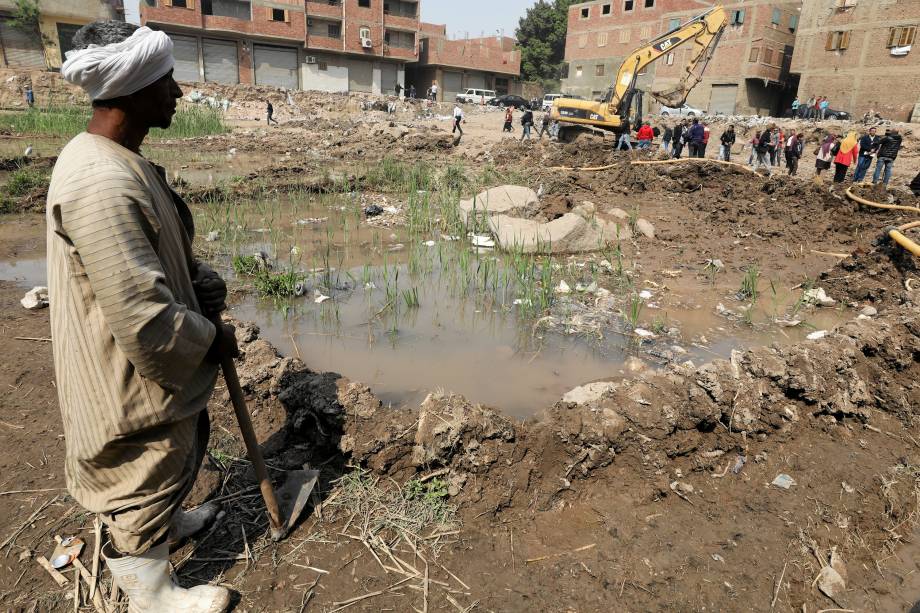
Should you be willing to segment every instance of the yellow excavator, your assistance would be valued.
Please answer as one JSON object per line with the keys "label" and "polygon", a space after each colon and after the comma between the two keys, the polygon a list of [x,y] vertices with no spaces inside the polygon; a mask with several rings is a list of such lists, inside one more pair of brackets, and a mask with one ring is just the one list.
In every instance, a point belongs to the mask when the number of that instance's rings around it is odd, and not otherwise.
{"label": "yellow excavator", "polygon": [[550,119],[559,122],[559,140],[565,142],[573,140],[579,132],[602,130],[620,133],[629,128],[629,117],[634,101],[638,102],[637,107],[641,109],[642,92],[636,88],[637,77],[649,64],[689,42],[694,41],[694,47],[684,75],[675,87],[668,90],[649,93],[657,100],[668,107],[678,107],[684,104],[689,93],[700,81],[728,23],[726,11],[719,5],[651,41],[646,45],[630,53],[619,68],[615,80],[602,101],[591,101],[561,97],[554,101]]}

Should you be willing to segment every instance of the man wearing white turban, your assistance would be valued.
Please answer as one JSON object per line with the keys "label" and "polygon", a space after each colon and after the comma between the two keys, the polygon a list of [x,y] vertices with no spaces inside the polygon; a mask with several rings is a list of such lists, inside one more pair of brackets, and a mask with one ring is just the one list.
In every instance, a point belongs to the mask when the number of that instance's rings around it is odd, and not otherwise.
{"label": "man wearing white turban", "polygon": [[87,128],[63,149],[53,171],[47,202],[47,251],[54,361],[67,448],[65,471],[69,491],[82,506],[101,515],[111,538],[103,550],[107,565],[129,598],[129,612],[221,612],[229,606],[229,592],[223,587],[205,586],[183,589],[174,582],[168,567],[169,545],[203,528],[219,511],[212,503],[186,513],[180,507],[192,486],[207,447],[209,424],[206,407],[214,387],[220,355],[238,355],[233,327],[208,320],[223,309],[227,286],[213,271],[193,258],[191,246],[195,227],[188,207],[169,186],[162,170],[140,156],[140,147],[150,128],[168,128],[182,93],[172,76],[172,43],[164,33],[117,22],[95,22],[78,31],[61,73],[67,80],[84,88],[93,102],[93,113]]}

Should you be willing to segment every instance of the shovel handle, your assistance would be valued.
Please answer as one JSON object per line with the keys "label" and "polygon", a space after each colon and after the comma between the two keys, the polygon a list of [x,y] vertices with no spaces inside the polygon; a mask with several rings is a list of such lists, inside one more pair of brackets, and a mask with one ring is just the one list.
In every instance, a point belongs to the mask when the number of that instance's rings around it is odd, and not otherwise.
{"label": "shovel handle", "polygon": [[[220,364],[238,423],[242,434],[249,458],[253,465],[263,498],[265,502],[271,529],[272,539],[276,541],[283,537],[285,531],[278,502],[257,439],[232,356],[221,356]],[[220,320],[216,318],[211,320],[220,329]]]}

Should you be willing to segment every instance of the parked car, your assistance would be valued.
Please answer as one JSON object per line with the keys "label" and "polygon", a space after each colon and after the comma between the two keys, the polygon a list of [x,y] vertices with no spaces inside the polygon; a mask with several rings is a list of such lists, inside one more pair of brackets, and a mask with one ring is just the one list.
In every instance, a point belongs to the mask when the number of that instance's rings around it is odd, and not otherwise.
{"label": "parked car", "polygon": [[685,104],[680,107],[670,107],[662,106],[660,110],[660,116],[677,116],[700,117],[706,114],[706,112],[700,109]]}
{"label": "parked car", "polygon": [[[828,108],[826,112],[826,119],[846,120],[850,120],[851,116],[848,112],[834,109]],[[794,114],[790,106],[786,111],[783,116],[786,118],[793,118]]]}
{"label": "parked car", "polygon": [[488,104],[501,107],[502,108],[508,107],[521,108],[530,108],[530,103],[520,96],[510,94],[497,97],[488,102]]}
{"label": "parked car", "polygon": [[479,89],[473,88],[468,88],[465,92],[457,94],[456,101],[460,103],[467,103],[480,104],[484,102],[488,104],[495,98],[496,94],[494,90]]}
{"label": "parked car", "polygon": [[541,106],[544,112],[550,112],[554,100],[558,98],[563,97],[563,94],[546,94],[543,98]]}

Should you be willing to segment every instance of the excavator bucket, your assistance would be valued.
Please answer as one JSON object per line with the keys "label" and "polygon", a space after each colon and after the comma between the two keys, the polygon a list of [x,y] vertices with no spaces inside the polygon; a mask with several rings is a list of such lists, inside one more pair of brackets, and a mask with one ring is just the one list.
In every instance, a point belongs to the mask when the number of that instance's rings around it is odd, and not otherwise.
{"label": "excavator bucket", "polygon": [[679,86],[668,90],[656,91],[651,92],[652,97],[665,106],[673,108],[679,108],[685,103],[690,91],[687,88]]}

